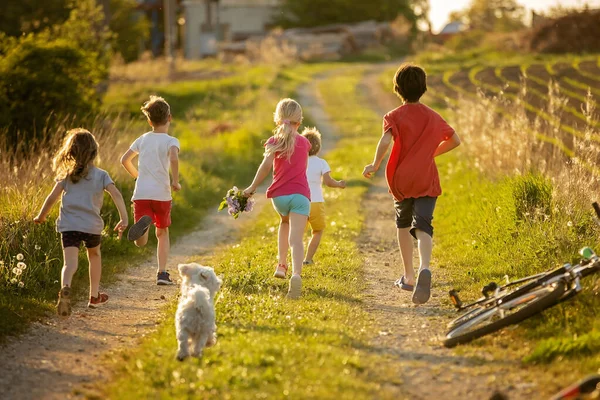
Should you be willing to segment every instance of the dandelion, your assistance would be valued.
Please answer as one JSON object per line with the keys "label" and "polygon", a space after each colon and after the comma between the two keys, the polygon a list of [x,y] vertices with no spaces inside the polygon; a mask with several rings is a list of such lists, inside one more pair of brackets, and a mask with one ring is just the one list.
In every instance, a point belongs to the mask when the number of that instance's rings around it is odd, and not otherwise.
{"label": "dandelion", "polygon": [[17,283],[17,279],[15,278],[13,278],[10,280],[11,284],[16,284]]}
{"label": "dandelion", "polygon": [[16,267],[11,271],[16,275],[19,276],[22,274],[22,270]]}
{"label": "dandelion", "polygon": [[334,221],[333,221],[329,224],[333,227],[334,226],[336,226],[336,222]]}
{"label": "dandelion", "polygon": [[35,250],[39,250],[37,251],[41,250],[41,246],[37,245],[35,245]]}
{"label": "dandelion", "polygon": [[23,270],[27,268],[27,266],[24,262],[21,262],[17,263],[17,268],[21,270]]}
{"label": "dandelion", "polygon": [[269,228],[269,232],[271,233],[275,232],[275,226],[274,228],[273,226]]}
{"label": "dandelion", "polygon": [[18,261],[22,261],[24,259],[24,255],[22,253],[18,253],[20,254],[17,254],[16,258]]}
{"label": "dandelion", "polygon": [[572,227],[573,226],[573,222],[572,221],[568,221],[567,224],[568,227]]}
{"label": "dandelion", "polygon": [[24,282],[20,281],[18,284],[18,286],[19,288],[23,288],[25,286]]}

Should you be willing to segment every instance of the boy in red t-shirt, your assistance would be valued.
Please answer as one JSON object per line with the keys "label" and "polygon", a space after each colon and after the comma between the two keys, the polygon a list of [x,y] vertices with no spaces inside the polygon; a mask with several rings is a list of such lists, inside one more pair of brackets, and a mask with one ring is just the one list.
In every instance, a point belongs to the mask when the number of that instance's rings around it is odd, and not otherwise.
{"label": "boy in red t-shirt", "polygon": [[[423,304],[429,300],[431,283],[430,261],[432,250],[432,242],[433,228],[431,224],[436,201],[441,192],[439,177],[434,158],[455,148],[461,143],[459,137],[440,115],[419,101],[427,89],[425,71],[420,67],[410,64],[402,64],[396,73],[394,79],[394,91],[403,101],[403,105],[387,113],[383,119],[383,135],[379,141],[373,163],[364,168],[363,175],[369,178],[378,170],[392,141],[393,145],[386,169],[386,178],[390,192],[395,199],[396,220],[398,240],[404,266],[404,275],[394,284],[404,290],[413,292],[412,301],[416,304]],[[416,280],[413,267],[413,237],[417,239],[420,257],[420,269]]]}

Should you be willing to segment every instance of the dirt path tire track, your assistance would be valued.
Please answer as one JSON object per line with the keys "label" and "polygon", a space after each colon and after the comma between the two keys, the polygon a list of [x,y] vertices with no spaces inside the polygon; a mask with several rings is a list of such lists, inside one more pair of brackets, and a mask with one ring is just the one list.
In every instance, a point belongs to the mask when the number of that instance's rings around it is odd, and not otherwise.
{"label": "dirt path tire track", "polygon": [[[81,302],[74,307],[72,316],[67,319],[51,317],[41,323],[34,323],[26,334],[11,339],[1,347],[2,357],[0,364],[0,397],[4,400],[39,399],[74,399],[94,395],[91,384],[110,379],[111,374],[101,361],[103,357],[124,348],[135,346],[140,338],[151,332],[163,318],[163,307],[178,295],[179,286],[155,286],[155,259],[153,257],[141,265],[133,267],[117,277],[117,282],[105,289],[110,296],[109,302],[100,309],[90,310]],[[201,262],[202,255],[209,255],[216,246],[235,242],[239,235],[243,221],[235,221],[225,213],[218,214],[209,212],[197,231],[183,237],[173,246],[169,263],[172,275],[176,279],[176,264],[192,260]],[[298,99],[305,111],[317,125],[323,135],[323,152],[333,148],[336,140],[333,127],[323,109],[321,100],[317,93],[315,81],[299,88]],[[243,217],[248,224],[267,202],[264,193],[267,186],[263,185],[255,198],[257,202],[254,212]],[[321,75],[317,79],[325,79],[327,75]]]}
{"label": "dirt path tire track", "polygon": [[[86,308],[85,302],[80,302],[74,307],[72,315],[67,319],[52,317],[41,323],[35,323],[26,334],[10,339],[7,344],[1,347],[2,357],[0,364],[0,397],[4,400],[37,399],[69,399],[85,397],[89,392],[85,384],[106,380],[111,376],[100,359],[105,356],[124,348],[135,346],[140,338],[151,332],[162,319],[164,306],[177,296],[180,285],[160,286],[155,285],[156,273],[155,257],[142,264],[131,268],[117,277],[117,282],[105,289],[110,297],[109,302],[101,308],[91,310]],[[169,265],[172,277],[178,281],[177,265],[191,260],[202,262],[202,255],[209,255],[216,246],[233,242],[238,236],[240,224],[251,220],[266,203],[264,192],[266,188],[261,187],[254,212],[244,216],[243,220],[235,220],[224,213],[209,212],[197,230],[179,239],[172,248]]]}
{"label": "dirt path tire track", "polygon": [[[363,202],[365,213],[365,226],[359,240],[359,246],[366,260],[365,270],[368,286],[366,304],[379,327],[380,335],[372,340],[376,351],[387,353],[395,360],[394,367],[403,385],[390,385],[390,390],[397,391],[397,399],[489,399],[497,390],[512,399],[546,398],[548,388],[537,384],[542,369],[523,366],[520,361],[508,354],[500,360],[484,348],[461,355],[460,351],[445,349],[441,344],[441,338],[445,332],[446,325],[455,314],[448,306],[442,303],[449,289],[448,273],[432,264],[433,284],[431,300],[425,306],[414,306],[411,301],[411,294],[393,287],[393,282],[401,275],[402,264],[396,240],[395,214],[382,169],[379,173]],[[386,68],[379,66],[368,71],[360,87],[367,98],[367,102],[381,116],[401,103],[391,95],[384,92],[377,78]],[[413,265],[418,266],[418,259]]]}

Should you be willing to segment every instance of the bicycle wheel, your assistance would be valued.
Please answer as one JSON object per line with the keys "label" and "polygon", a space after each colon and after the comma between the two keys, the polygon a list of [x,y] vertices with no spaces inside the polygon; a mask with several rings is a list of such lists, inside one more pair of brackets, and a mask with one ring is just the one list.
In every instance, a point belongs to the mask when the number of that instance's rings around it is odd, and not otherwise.
{"label": "bicycle wheel", "polygon": [[538,286],[505,303],[501,303],[468,319],[463,323],[449,330],[443,343],[445,347],[453,347],[459,344],[467,343],[473,340],[499,330],[507,326],[518,323],[558,303],[559,299],[564,295],[566,287],[564,281],[559,281],[555,285],[545,286]]}

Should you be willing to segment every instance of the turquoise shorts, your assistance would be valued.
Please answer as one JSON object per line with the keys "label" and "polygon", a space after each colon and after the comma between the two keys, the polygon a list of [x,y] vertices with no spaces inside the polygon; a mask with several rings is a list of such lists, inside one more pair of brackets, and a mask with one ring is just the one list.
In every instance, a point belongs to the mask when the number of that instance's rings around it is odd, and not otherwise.
{"label": "turquoise shorts", "polygon": [[293,194],[291,195],[280,196],[272,198],[272,202],[275,209],[280,215],[284,216],[288,216],[290,212],[291,212],[307,216],[307,218],[310,214],[310,200],[306,197],[302,195],[298,194]]}

